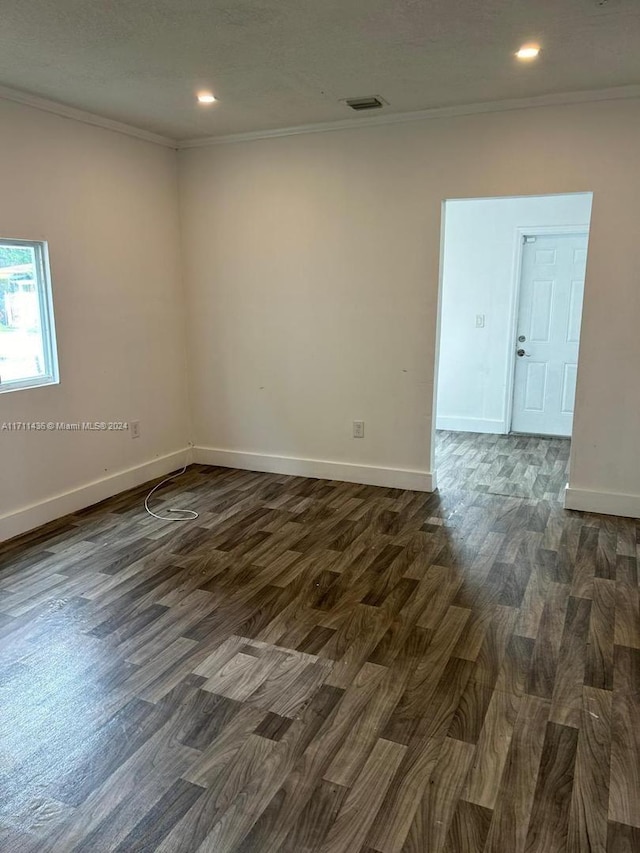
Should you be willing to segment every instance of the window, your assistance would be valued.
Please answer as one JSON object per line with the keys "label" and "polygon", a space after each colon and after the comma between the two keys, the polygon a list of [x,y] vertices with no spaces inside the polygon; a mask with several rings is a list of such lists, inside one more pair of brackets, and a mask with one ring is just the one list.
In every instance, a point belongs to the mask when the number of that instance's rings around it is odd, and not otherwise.
{"label": "window", "polygon": [[0,239],[0,392],[35,387],[59,382],[47,248],[46,243],[18,240]]}

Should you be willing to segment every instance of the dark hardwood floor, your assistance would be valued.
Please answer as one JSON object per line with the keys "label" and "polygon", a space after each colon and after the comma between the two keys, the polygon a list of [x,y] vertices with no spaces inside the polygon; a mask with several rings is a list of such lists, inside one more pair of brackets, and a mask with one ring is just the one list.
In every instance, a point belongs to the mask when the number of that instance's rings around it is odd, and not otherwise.
{"label": "dark hardwood floor", "polygon": [[439,437],[440,493],[429,494],[196,466],[158,494],[157,504],[188,506],[201,512],[198,520],[181,524],[156,521],[141,508],[148,486],[124,494],[0,547],[0,852],[233,853],[634,853],[640,850],[640,622],[637,562],[640,525],[633,520],[565,512],[560,504],[568,457],[568,441],[445,433]]}

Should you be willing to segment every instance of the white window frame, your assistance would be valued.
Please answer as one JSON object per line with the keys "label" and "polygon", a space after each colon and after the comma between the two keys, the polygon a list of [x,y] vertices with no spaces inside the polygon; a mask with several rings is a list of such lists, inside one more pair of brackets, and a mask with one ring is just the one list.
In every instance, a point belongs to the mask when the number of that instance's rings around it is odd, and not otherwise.
{"label": "white window frame", "polygon": [[50,385],[59,384],[59,372],[54,319],[51,279],[47,242],[7,238],[0,237],[0,244],[18,248],[30,248],[34,250],[36,278],[36,288],[38,299],[44,360],[44,373],[40,376],[29,377],[21,380],[14,380],[2,381],[2,368],[0,364],[0,394],[18,390],[22,390]]}

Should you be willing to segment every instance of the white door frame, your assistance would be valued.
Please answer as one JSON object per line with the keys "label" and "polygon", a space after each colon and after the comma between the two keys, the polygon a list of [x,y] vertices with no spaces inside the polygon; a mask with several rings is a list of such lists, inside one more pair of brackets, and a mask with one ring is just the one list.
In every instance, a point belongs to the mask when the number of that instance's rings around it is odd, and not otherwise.
{"label": "white door frame", "polygon": [[[585,235],[589,238],[590,224],[580,225],[554,226],[520,226],[516,228],[513,269],[514,273],[512,290],[511,319],[511,333],[507,342],[508,350],[508,357],[507,395],[504,427],[507,434],[511,432],[515,378],[515,359],[514,355],[517,341],[521,282],[524,246],[524,238],[530,236]],[[578,371],[579,369],[580,348],[578,354]]]}

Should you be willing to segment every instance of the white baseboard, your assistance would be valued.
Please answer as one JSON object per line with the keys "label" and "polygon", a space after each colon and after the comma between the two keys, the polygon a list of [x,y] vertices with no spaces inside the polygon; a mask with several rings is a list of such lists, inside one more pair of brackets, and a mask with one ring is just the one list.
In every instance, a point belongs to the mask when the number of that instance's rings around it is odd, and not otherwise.
{"label": "white baseboard", "polygon": [[193,449],[195,463],[254,471],[342,481],[386,487],[428,492],[433,491],[435,484],[430,472],[407,469],[398,469],[338,462],[252,453],[197,446]]}
{"label": "white baseboard", "polygon": [[632,495],[604,492],[599,492],[583,489],[578,489],[567,486],[565,493],[565,509],[634,518],[640,518],[640,495]]}
{"label": "white baseboard", "polygon": [[509,429],[506,429],[504,421],[491,419],[473,418],[442,416],[436,417],[436,429],[453,431],[498,434],[507,434]]}
{"label": "white baseboard", "polygon": [[26,532],[46,523],[74,512],[170,472],[191,461],[191,448],[186,448],[127,469],[41,501],[0,517],[0,542]]}

